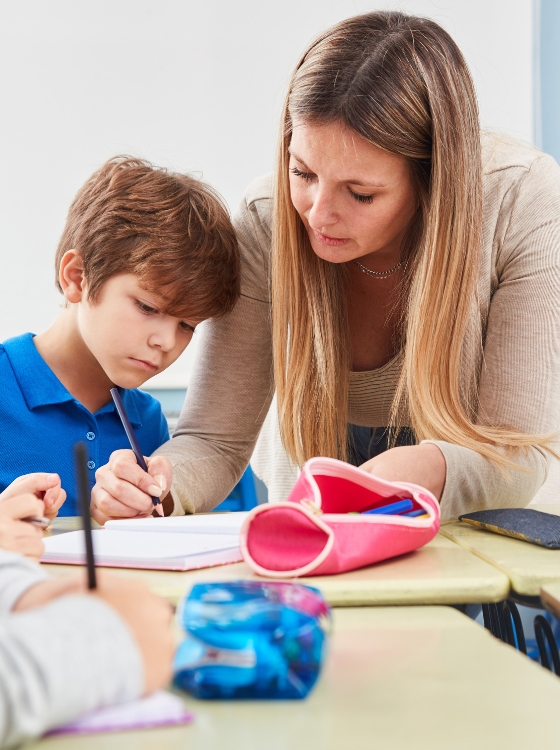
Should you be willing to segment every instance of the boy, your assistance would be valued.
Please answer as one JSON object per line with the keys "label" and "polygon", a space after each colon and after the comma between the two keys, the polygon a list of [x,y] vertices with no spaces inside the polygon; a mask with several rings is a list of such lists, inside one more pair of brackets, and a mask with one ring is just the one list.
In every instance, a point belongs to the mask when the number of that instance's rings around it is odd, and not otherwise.
{"label": "boy", "polygon": [[[106,464],[114,450],[130,447],[110,396],[110,388],[118,386],[144,455],[149,455],[169,437],[159,402],[136,388],[173,363],[188,345],[198,322],[230,312],[239,296],[239,259],[234,231],[224,206],[211,188],[194,178],[157,169],[146,162],[128,157],[116,157],[99,168],[79,191],[71,207],[56,255],[57,286],[65,298],[65,306],[53,324],[40,335],[26,334],[0,344],[0,491],[23,472],[40,471],[57,472],[68,497],[59,514],[78,514],[71,451],[76,440],[88,443],[90,480],[93,486],[96,467]],[[166,493],[163,476],[149,489],[155,497]]]}

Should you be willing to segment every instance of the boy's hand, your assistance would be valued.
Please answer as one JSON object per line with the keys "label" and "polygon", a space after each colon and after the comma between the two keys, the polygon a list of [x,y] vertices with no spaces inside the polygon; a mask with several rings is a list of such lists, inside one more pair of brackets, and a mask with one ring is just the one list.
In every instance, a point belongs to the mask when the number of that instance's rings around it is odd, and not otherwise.
{"label": "boy's hand", "polygon": [[112,453],[108,464],[99,468],[96,473],[96,483],[92,491],[91,516],[101,525],[111,518],[151,517],[153,509],[152,496],[159,497],[164,500],[171,485],[172,477],[172,467],[170,461],[161,455],[145,459],[150,473],[144,472],[137,464],[134,454],[131,450],[119,450]]}
{"label": "boy's hand", "polygon": [[20,495],[4,498],[0,503],[0,547],[29,557],[38,560],[44,551],[41,529],[20,519],[31,517],[41,517],[44,512],[44,503],[33,494],[20,494]]}
{"label": "boy's hand", "polygon": [[0,495],[0,502],[6,499],[26,494],[33,494],[40,500],[44,501],[44,508],[43,515],[51,520],[56,517],[58,511],[66,499],[66,493],[61,487],[61,482],[60,478],[57,474],[41,473],[34,473],[26,475],[22,475],[12,482]]}

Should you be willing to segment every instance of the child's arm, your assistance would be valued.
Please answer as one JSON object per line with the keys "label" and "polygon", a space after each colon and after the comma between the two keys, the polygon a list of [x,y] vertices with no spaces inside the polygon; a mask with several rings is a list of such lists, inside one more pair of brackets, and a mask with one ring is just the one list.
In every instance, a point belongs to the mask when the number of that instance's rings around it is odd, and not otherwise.
{"label": "child's arm", "polygon": [[168,603],[151,593],[143,583],[104,576],[97,594],[61,597],[47,605],[0,619],[0,747],[12,746],[74,719],[82,714],[100,707],[134,699],[166,685],[170,678],[174,645],[171,627],[171,609]]}
{"label": "child's arm", "polygon": [[17,552],[38,561],[44,550],[42,529],[20,519],[31,517],[39,517],[43,515],[44,509],[44,503],[33,494],[21,494],[13,496],[2,497],[0,504],[0,547],[8,551]]}
{"label": "child's arm", "polygon": [[153,510],[152,496],[161,497],[165,514],[169,516],[171,509],[166,502],[172,479],[172,467],[170,461],[162,456],[154,456],[146,459],[149,473],[144,472],[138,465],[132,450],[119,450],[112,453],[108,464],[98,469],[96,473],[96,484],[92,491],[91,515],[101,525],[111,518],[146,516],[151,515]]}
{"label": "child's arm", "polygon": [[0,495],[0,501],[20,495],[31,493],[44,502],[44,506],[43,515],[51,520],[57,515],[58,511],[66,499],[66,493],[61,487],[60,477],[56,474],[42,473],[31,473],[33,474],[22,475],[12,482]]}

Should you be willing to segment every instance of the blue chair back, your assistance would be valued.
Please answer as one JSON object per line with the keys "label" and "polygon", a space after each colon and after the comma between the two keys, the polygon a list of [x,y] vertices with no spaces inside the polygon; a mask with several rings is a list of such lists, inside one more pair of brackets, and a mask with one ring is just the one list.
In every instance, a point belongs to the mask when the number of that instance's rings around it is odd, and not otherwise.
{"label": "blue chair back", "polygon": [[255,507],[258,503],[253,474],[249,465],[238,483],[227,498],[214,509],[214,511],[246,511]]}

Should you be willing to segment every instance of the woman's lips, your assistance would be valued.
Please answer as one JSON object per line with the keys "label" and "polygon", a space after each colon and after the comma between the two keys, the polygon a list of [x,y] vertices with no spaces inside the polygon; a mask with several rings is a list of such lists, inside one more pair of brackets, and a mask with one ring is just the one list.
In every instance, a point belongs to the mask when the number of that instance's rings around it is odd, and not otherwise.
{"label": "woman's lips", "polygon": [[330,246],[340,246],[347,243],[349,240],[349,238],[337,238],[328,236],[314,229],[313,228],[313,233],[318,241]]}
{"label": "woman's lips", "polygon": [[131,357],[130,359],[133,364],[141,369],[151,372],[156,372],[159,368],[155,365],[149,362]]}

